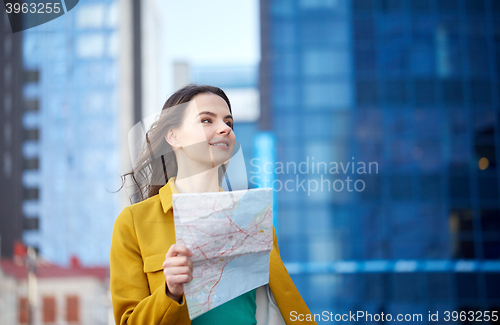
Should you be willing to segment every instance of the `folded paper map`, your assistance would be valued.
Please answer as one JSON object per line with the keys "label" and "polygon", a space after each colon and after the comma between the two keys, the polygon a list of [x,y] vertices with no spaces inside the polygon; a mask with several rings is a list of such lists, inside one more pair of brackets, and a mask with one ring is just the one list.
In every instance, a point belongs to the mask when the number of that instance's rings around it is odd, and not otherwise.
{"label": "folded paper map", "polygon": [[256,189],[222,192],[192,193],[173,194],[173,205],[176,239],[177,243],[186,246],[194,254],[191,258],[193,265],[193,280],[183,286],[190,318],[193,319],[210,310],[238,296],[265,284],[269,283],[269,269],[270,253],[273,243],[272,214],[272,188],[260,188]]}

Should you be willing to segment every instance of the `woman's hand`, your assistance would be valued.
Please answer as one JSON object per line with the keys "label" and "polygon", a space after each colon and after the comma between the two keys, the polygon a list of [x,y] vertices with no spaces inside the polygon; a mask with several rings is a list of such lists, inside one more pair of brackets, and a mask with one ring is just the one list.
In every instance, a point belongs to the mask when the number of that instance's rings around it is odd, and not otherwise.
{"label": "woman's hand", "polygon": [[192,274],[193,266],[190,257],[192,254],[189,249],[182,245],[173,244],[169,249],[166,255],[165,261],[163,263],[163,271],[167,286],[167,296],[179,302],[184,292],[182,284],[190,282],[193,278]]}

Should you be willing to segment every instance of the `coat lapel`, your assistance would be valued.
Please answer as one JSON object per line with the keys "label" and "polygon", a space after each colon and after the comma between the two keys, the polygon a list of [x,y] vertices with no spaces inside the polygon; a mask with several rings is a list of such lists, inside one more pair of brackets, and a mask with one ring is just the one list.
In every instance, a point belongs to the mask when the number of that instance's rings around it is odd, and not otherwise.
{"label": "coat lapel", "polygon": [[[170,177],[167,183],[159,190],[159,194],[162,207],[164,213],[166,213],[171,209],[173,205],[172,198],[172,194],[180,194],[175,186],[175,176],[171,176],[173,177]],[[219,192],[224,192],[224,191],[219,185]]]}

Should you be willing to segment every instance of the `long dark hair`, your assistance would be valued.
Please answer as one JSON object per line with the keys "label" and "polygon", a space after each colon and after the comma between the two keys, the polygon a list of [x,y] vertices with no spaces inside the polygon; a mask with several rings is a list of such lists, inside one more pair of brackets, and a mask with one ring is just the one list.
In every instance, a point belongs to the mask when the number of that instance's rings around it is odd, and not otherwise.
{"label": "long dark hair", "polygon": [[[122,175],[122,188],[127,175],[131,176],[133,181],[134,191],[130,198],[131,204],[139,202],[158,194],[160,189],[167,183],[169,178],[177,175],[178,169],[177,162],[175,154],[170,145],[165,139],[165,135],[170,129],[180,127],[183,121],[187,105],[179,105],[188,102],[192,100],[195,95],[206,93],[211,93],[219,96],[227,103],[230,113],[232,114],[230,101],[222,89],[213,86],[190,84],[178,90],[168,98],[163,107],[159,118],[154,122],[146,133],[146,138],[139,157],[136,164],[131,171]],[[219,186],[221,186],[227,164],[219,166]],[[153,153],[166,153],[156,157]],[[174,109],[168,109],[174,106],[178,106]]]}

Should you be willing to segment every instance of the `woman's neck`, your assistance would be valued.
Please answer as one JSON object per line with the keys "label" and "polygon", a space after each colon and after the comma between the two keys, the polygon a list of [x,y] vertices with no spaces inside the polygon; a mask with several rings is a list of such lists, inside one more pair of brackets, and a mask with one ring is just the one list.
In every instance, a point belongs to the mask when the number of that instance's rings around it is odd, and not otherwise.
{"label": "woman's neck", "polygon": [[218,168],[212,168],[208,170],[198,173],[191,175],[184,169],[179,166],[178,172],[174,182],[177,189],[180,193],[191,193],[214,192],[219,192],[218,177]]}

